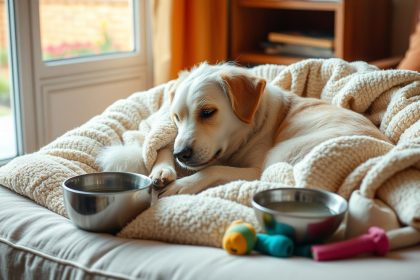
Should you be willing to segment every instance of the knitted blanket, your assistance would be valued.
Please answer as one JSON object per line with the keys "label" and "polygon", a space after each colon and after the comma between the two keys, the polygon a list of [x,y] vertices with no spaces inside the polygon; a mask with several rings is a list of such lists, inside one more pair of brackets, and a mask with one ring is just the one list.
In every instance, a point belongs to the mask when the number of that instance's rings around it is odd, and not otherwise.
{"label": "knitted blanket", "polygon": [[[252,196],[262,190],[287,186],[313,188],[335,192],[347,199],[355,192],[364,199],[378,203],[363,203],[367,207],[360,213],[350,212],[350,220],[364,220],[365,224],[384,223],[378,225],[390,229],[404,224],[420,230],[420,74],[416,72],[397,70],[380,71],[375,67],[362,62],[348,63],[338,59],[318,60],[311,59],[287,66],[266,65],[253,68],[253,73],[266,79],[273,84],[301,96],[320,98],[342,107],[361,113],[371,120],[391,140],[391,144],[365,136],[338,137],[318,145],[297,165],[291,166],[286,163],[280,163],[270,166],[257,181],[236,181],[207,190],[197,195],[178,195],[161,199],[126,226],[118,235],[123,237],[161,240],[169,242],[193,244],[220,247],[224,231],[233,220],[242,219],[252,224],[261,231],[250,205]],[[168,119],[166,95],[173,81],[144,92],[136,93],[124,100],[117,101],[101,114],[80,127],[68,132],[37,152],[19,157],[0,168],[0,184],[30,198],[53,211],[66,216],[60,184],[69,177],[85,173],[96,172],[99,168],[95,160],[100,149],[111,144],[137,142],[143,146],[146,167],[150,169],[156,157],[156,151],[171,142],[175,136],[177,130]],[[395,217],[395,220],[370,218],[372,206]]]}

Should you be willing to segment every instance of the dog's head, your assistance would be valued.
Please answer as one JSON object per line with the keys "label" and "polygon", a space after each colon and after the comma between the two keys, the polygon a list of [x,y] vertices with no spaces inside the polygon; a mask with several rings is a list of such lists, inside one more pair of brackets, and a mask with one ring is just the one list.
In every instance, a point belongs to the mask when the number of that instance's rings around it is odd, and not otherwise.
{"label": "dog's head", "polygon": [[179,82],[175,90],[171,105],[171,115],[178,128],[178,132],[174,146],[174,155],[179,164],[187,169],[198,170],[214,163],[219,159],[230,155],[237,147],[251,126],[266,84],[265,80],[261,79],[249,74],[247,70],[227,64],[213,65],[204,63],[188,72],[184,72],[180,75]]}

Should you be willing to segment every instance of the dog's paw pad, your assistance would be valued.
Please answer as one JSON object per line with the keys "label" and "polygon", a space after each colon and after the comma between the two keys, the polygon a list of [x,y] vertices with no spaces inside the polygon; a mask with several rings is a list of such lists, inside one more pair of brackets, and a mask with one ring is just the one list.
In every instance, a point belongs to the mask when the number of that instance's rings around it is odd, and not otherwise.
{"label": "dog's paw pad", "polygon": [[166,179],[164,178],[162,179],[153,179],[153,182],[152,183],[154,187],[162,188],[163,187],[167,185]]}
{"label": "dog's paw pad", "polygon": [[154,186],[160,188],[164,187],[175,180],[176,178],[176,174],[175,170],[171,167],[162,167],[160,168],[154,168],[149,176],[152,180],[153,187]]}

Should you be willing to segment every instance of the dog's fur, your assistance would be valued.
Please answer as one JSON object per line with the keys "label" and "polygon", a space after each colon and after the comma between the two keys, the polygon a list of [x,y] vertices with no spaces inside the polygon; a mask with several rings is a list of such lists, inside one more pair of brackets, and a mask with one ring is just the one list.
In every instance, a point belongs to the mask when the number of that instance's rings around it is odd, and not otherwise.
{"label": "dog's fur", "polygon": [[[170,113],[178,129],[173,149],[175,158],[180,166],[197,172],[192,175],[175,180],[163,191],[163,195],[170,195],[180,193],[198,193],[210,187],[236,180],[255,180],[259,178],[263,170],[272,164],[283,161],[293,165],[300,161],[314,147],[324,141],[338,136],[355,135],[368,135],[385,141],[389,141],[369,120],[357,113],[331,105],[319,99],[305,98],[286,92],[258,77],[252,75],[245,69],[228,64],[210,65],[204,63],[189,72],[182,73],[171,101]],[[172,181],[176,176],[169,147],[159,151],[158,160],[151,175],[160,185]],[[108,166],[116,166],[111,162]]]}

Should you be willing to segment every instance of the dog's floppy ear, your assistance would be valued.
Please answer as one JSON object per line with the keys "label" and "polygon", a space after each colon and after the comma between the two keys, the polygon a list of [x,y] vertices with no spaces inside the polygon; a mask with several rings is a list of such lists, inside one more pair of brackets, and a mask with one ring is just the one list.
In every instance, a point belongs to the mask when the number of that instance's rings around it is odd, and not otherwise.
{"label": "dog's floppy ear", "polygon": [[232,108],[237,117],[242,121],[248,124],[250,124],[258,107],[261,97],[264,91],[266,85],[266,81],[260,78],[253,76],[245,74],[239,74],[233,75],[222,73],[221,77],[227,85],[227,92],[230,99]]}

